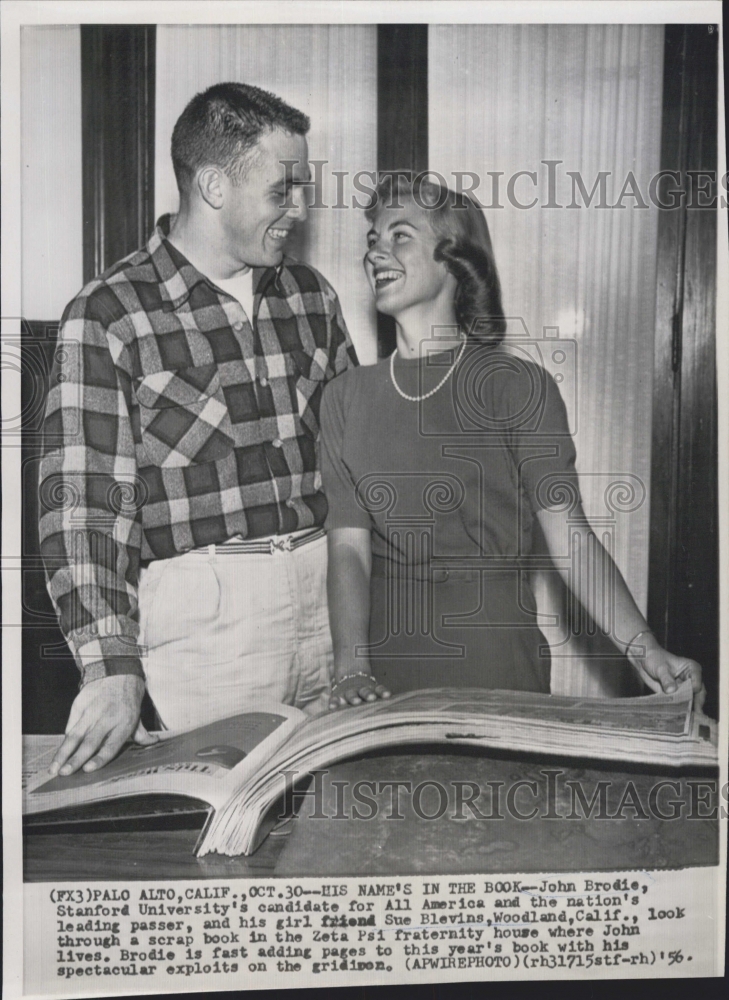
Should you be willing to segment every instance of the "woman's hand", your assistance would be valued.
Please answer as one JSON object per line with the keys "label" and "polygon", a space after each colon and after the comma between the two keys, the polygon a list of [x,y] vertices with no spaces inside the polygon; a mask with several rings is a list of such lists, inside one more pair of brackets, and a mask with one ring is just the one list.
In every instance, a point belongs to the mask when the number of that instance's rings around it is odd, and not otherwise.
{"label": "woman's hand", "polygon": [[630,659],[644,683],[654,692],[673,693],[682,681],[690,678],[694,695],[694,710],[701,712],[706,696],[706,690],[702,682],[702,668],[696,661],[669,653],[656,643],[647,647],[643,656],[630,655]]}
{"label": "woman's hand", "polygon": [[[627,647],[619,641],[615,644],[627,657],[645,684],[654,692],[673,693],[682,681],[690,677],[694,694],[694,710],[701,712],[706,696],[702,681],[700,664],[692,660],[671,654],[661,647],[646,623],[614,561],[592,531],[581,504],[577,502],[570,509],[553,512],[546,508],[537,511],[537,517],[545,537],[550,554],[558,566],[565,539],[576,531],[580,532],[578,572],[565,567],[559,570],[565,584],[577,598],[596,624],[605,631],[612,630],[614,635],[634,635]],[[604,583],[612,580],[612,591],[608,596]],[[605,610],[612,608],[612,622],[606,618]],[[591,581],[599,581],[595,588]]]}
{"label": "woman's hand", "polygon": [[373,702],[379,699],[388,699],[392,693],[383,685],[378,683],[375,677],[368,671],[358,671],[344,675],[332,685],[332,692],[329,703],[329,710],[335,710],[339,708],[360,705],[367,702]]}

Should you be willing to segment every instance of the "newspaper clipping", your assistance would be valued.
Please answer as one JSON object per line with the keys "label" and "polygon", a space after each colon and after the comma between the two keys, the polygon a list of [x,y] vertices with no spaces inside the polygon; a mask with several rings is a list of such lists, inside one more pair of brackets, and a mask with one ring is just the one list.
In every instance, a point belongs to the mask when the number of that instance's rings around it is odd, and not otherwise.
{"label": "newspaper clipping", "polygon": [[721,3],[497,3],[6,2],[2,6],[2,324],[4,996],[15,998],[416,984],[721,977],[724,973],[727,794],[727,623],[718,596],[727,586],[727,349],[729,271]]}

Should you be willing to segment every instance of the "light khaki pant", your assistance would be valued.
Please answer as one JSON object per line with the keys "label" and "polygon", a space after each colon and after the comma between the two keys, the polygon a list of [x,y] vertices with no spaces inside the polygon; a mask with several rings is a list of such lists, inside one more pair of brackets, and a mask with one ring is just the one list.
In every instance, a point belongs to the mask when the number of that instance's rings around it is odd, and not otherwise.
{"label": "light khaki pant", "polygon": [[332,663],[332,648],[326,597],[326,537],[290,551],[261,554],[198,551],[151,563],[139,576],[140,644],[146,648],[143,663],[148,691],[166,729],[185,730],[250,710],[258,700],[285,702],[313,713],[327,707]]}

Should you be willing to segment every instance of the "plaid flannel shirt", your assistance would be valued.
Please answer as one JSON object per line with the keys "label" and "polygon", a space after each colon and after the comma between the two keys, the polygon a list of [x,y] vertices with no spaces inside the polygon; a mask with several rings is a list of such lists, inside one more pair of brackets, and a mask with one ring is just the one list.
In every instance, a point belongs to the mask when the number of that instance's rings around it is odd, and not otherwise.
{"label": "plaid flannel shirt", "polygon": [[249,539],[323,525],[327,510],[318,464],[318,406],[325,383],[357,361],[334,290],[314,268],[285,259],[279,268],[253,269],[254,313],[251,326],[241,305],[199,272],[166,240],[170,217],[163,217],[146,247],[128,256],[86,286],[65,310],[52,374],[44,429],[45,441],[40,476],[40,536],[49,592],[85,682],[113,674],[142,674],[137,595],[140,564],[239,536]]}

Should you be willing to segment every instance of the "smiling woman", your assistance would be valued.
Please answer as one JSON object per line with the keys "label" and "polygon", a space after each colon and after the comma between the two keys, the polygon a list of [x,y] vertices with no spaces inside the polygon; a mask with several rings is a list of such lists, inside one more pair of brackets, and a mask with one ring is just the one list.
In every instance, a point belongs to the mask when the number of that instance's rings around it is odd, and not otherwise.
{"label": "smiling woman", "polygon": [[402,180],[396,185],[383,181],[367,214],[371,222],[364,265],[379,311],[395,318],[398,344],[389,361],[347,372],[328,386],[321,403],[322,475],[328,501],[329,609],[334,645],[335,680],[330,709],[420,688],[472,687],[550,691],[550,651],[540,627],[529,575],[540,559],[532,556],[532,540],[538,525],[556,562],[569,529],[577,563],[559,566],[565,583],[652,690],[676,690],[676,678],[691,675],[697,696],[701,690],[700,665],[671,655],[659,647],[611,558],[592,531],[583,511],[565,409],[555,380],[523,355],[499,349],[505,330],[498,275],[485,218],[470,196]]}
{"label": "smiling woman", "polygon": [[434,253],[438,239],[429,222],[426,213],[410,200],[405,206],[383,208],[377,214],[367,238],[368,251],[365,257],[365,268],[379,312],[391,315],[400,314],[422,303],[433,303],[444,295],[451,301],[457,284],[446,267],[435,259]]}
{"label": "smiling woman", "polygon": [[[373,224],[367,236],[368,253],[365,258],[365,268],[375,295],[378,312],[390,315],[403,308],[403,302],[376,294],[399,279],[406,280],[408,269],[395,267],[390,276],[386,266],[393,259],[397,262],[411,258],[408,296],[426,302],[435,298],[445,284],[452,295],[455,318],[467,335],[477,335],[481,343],[497,344],[503,336],[506,326],[501,303],[501,291],[488,227],[483,213],[470,198],[452,193],[444,201],[440,185],[417,181],[411,191],[401,180],[395,187],[386,173],[366,216]],[[378,232],[378,223],[383,232],[382,237]]]}

